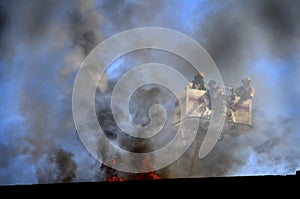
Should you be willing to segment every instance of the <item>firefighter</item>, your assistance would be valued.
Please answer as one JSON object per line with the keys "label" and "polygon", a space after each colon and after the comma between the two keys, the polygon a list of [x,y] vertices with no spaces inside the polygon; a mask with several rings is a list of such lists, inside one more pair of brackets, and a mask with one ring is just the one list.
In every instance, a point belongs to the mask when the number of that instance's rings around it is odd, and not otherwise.
{"label": "firefighter", "polygon": [[208,91],[207,95],[209,99],[209,104],[208,106],[211,111],[211,101],[217,99],[218,93],[218,88],[217,84],[215,80],[210,80],[208,84]]}
{"label": "firefighter", "polygon": [[211,104],[211,102],[212,100],[215,105],[216,110],[214,110],[220,113],[225,114],[226,108],[226,100],[224,91],[218,86],[216,81],[214,80],[210,80],[208,84],[208,91],[209,103],[209,107],[210,111],[212,109]]}
{"label": "firefighter", "polygon": [[192,83],[191,86],[192,89],[202,90],[206,90],[207,88],[206,84],[204,80],[205,74],[203,72],[199,72],[198,74],[194,76],[194,80],[190,83]]}
{"label": "firefighter", "polygon": [[[241,104],[245,101],[254,97],[254,89],[251,85],[251,81],[250,77],[246,77],[242,79],[243,85],[235,89],[233,89],[232,94],[232,100],[231,107],[233,111],[235,111],[237,106]],[[239,97],[239,99],[236,103],[236,97]]]}
{"label": "firefighter", "polygon": [[[197,110],[197,111],[201,113],[201,115],[205,115],[209,110],[208,105],[209,107],[209,101],[208,97],[207,92],[203,95],[204,96],[198,98],[198,103],[194,103],[193,107],[191,109],[188,114],[188,115],[192,113]],[[199,72],[199,73],[195,75],[193,80],[186,86],[186,89],[191,89],[207,91],[207,88],[204,78],[205,74],[203,72]]]}
{"label": "firefighter", "polygon": [[208,84],[208,91],[211,99],[217,99],[217,98],[220,93],[219,94],[220,90],[215,80],[210,80]]}
{"label": "firefighter", "polygon": [[243,84],[243,85],[237,88],[233,91],[233,93],[235,96],[239,96],[240,97],[240,101],[245,101],[254,97],[254,89],[255,88],[251,87],[251,81],[250,77],[246,77],[242,80]]}

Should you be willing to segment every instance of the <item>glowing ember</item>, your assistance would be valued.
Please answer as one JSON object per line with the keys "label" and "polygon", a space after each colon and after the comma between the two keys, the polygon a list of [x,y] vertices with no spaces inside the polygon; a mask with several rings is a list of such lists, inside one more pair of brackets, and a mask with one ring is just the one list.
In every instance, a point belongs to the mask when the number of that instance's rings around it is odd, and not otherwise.
{"label": "glowing ember", "polygon": [[143,167],[148,169],[149,170],[153,170],[149,172],[141,173],[137,174],[134,178],[134,180],[150,180],[161,179],[161,177],[156,174],[154,170],[155,170],[153,164],[152,165],[153,159],[149,156],[144,159],[143,159],[142,163]]}
{"label": "glowing ember", "polygon": [[[154,162],[154,158],[150,156],[147,156],[141,161],[139,166],[143,167],[146,170],[150,172],[139,173],[133,175],[128,173],[126,174],[104,165],[102,165],[102,170],[103,170],[107,173],[106,181],[111,182],[117,181],[134,180],[155,180],[163,178],[156,174],[155,169]],[[140,143],[135,145],[135,147],[134,151],[137,152],[144,152],[145,145],[144,143]],[[111,164],[116,165],[119,161],[115,159],[111,161]],[[124,176],[125,174],[126,178],[122,177],[118,177],[120,176]]]}
{"label": "glowing ember", "polygon": [[161,179],[161,177],[156,174],[156,173],[152,171],[153,172],[141,173],[136,175],[134,179],[135,180],[152,180]]}
{"label": "glowing ember", "polygon": [[106,178],[106,181],[111,182],[118,181],[122,182],[126,180],[125,179],[121,177],[120,178],[116,176],[110,176]]}

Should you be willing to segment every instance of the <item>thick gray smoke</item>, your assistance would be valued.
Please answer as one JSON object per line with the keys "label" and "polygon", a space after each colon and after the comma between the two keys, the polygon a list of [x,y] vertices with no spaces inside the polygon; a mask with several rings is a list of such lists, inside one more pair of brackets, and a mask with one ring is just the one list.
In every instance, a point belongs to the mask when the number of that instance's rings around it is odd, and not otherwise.
{"label": "thick gray smoke", "polygon": [[241,77],[248,75],[252,78],[256,92],[254,100],[254,110],[253,114],[254,122],[254,129],[235,140],[225,141],[214,151],[220,155],[213,157],[214,152],[208,159],[219,157],[213,164],[209,160],[209,165],[219,165],[215,167],[207,167],[209,170],[203,173],[209,176],[212,168],[217,175],[230,175],[293,174],[299,167],[300,150],[297,144],[299,137],[297,121],[299,121],[299,94],[295,86],[295,82],[300,73],[296,69],[299,64],[299,35],[300,30],[297,24],[300,18],[299,12],[300,6],[299,2],[293,1],[263,1],[239,2],[231,1],[228,5],[214,14],[208,15],[204,24],[204,29],[207,35],[205,44],[206,48],[218,65],[226,84],[233,85],[238,85]]}
{"label": "thick gray smoke", "polygon": [[[90,50],[103,39],[101,32],[102,17],[96,10],[97,5],[95,1],[9,1],[2,1],[0,9],[5,11],[0,16],[4,21],[1,27],[1,42],[3,46],[1,54],[1,86],[2,90],[1,121],[1,159],[0,184],[39,183],[39,179],[44,183],[68,181],[92,181],[101,179],[99,174],[100,163],[90,156],[80,142],[73,123],[71,105],[72,86],[77,69]],[[53,156],[59,159],[59,163],[55,164],[47,158]],[[71,153],[74,155],[71,161]],[[54,176],[49,177],[49,173]]]}
{"label": "thick gray smoke", "polygon": [[38,182],[41,183],[46,184],[50,182],[54,183],[69,182],[73,181],[75,179],[77,170],[77,166],[73,159],[74,154],[65,152],[65,151],[60,148],[58,148],[52,153],[54,154],[49,154],[49,155],[45,161],[47,162],[43,166],[43,168],[38,168],[37,170],[37,174]]}
{"label": "thick gray smoke", "polygon": [[[118,32],[137,27],[156,26],[169,28],[185,33],[201,43],[215,61],[224,79],[225,84],[231,86],[240,86],[242,77],[250,75],[255,90],[253,119],[254,129],[238,137],[224,138],[205,159],[199,160],[192,156],[186,161],[176,162],[166,169],[171,177],[283,174],[294,173],[300,166],[300,150],[297,146],[300,138],[298,131],[300,93],[296,82],[300,77],[299,65],[300,57],[297,53],[300,49],[299,32],[300,6],[298,1],[273,1],[269,0],[241,1],[232,0],[224,2],[216,0],[210,1],[158,1],[110,0],[40,1],[36,0],[26,1],[0,1],[0,79],[1,95],[0,118],[0,184],[40,183],[74,181],[96,181],[105,179],[101,169],[101,164],[89,154],[80,141],[73,123],[71,104],[72,87],[77,70],[84,58],[100,41]],[[195,71],[188,63],[174,56],[160,52],[147,51],[134,53],[120,61],[117,68],[112,67],[108,69],[109,88],[110,92],[118,78],[133,66],[144,63],[155,62],[171,65],[191,79]],[[171,102],[166,99],[173,97],[164,89],[150,86],[139,89],[133,97],[130,110],[136,122],[145,125],[149,120],[146,110],[152,103],[162,103],[171,112]],[[102,107],[108,100],[107,95],[97,96],[98,108],[106,114],[99,114],[99,121],[106,129],[107,135],[125,148],[132,149],[116,127],[108,110]],[[193,168],[188,175],[181,171]],[[152,150],[152,146],[146,146],[147,150]],[[190,150],[190,156],[195,151]]]}
{"label": "thick gray smoke", "polygon": [[[250,76],[255,90],[255,96],[253,104],[254,129],[238,137],[224,140],[218,144],[213,152],[205,160],[181,162],[182,165],[178,167],[173,165],[168,168],[174,171],[173,177],[187,177],[181,169],[185,167],[190,168],[192,162],[195,171],[189,174],[197,176],[249,175],[272,174],[285,174],[294,173],[299,167],[300,149],[296,146],[299,139],[298,126],[295,121],[299,120],[299,93],[294,81],[300,76],[296,65],[299,65],[299,32],[298,23],[300,16],[299,11],[300,7],[298,1],[233,1],[222,2],[217,1],[177,1],[170,4],[165,1],[118,1],[110,2],[104,1],[100,8],[106,19],[103,23],[108,27],[104,31],[109,35],[130,28],[145,26],[160,26],[177,30],[190,35],[202,44],[217,64],[226,85],[235,87],[241,85],[241,79],[246,76]],[[171,61],[170,57],[166,58],[161,55],[155,54],[162,62]],[[182,68],[189,70],[185,75],[189,75],[192,71],[189,66],[183,64]],[[142,59],[147,59],[151,53],[147,53]],[[136,58],[141,59],[141,55]]]}

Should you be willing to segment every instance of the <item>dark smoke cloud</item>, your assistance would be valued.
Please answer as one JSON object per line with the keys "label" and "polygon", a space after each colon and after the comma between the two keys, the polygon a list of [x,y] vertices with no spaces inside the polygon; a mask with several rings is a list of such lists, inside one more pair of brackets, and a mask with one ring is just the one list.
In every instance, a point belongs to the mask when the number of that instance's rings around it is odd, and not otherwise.
{"label": "dark smoke cloud", "polygon": [[[286,121],[299,119],[299,114],[292,111],[293,107],[299,110],[299,94],[296,90],[294,81],[299,77],[297,68],[299,57],[297,53],[299,49],[299,30],[298,23],[300,15],[298,1],[233,1],[222,2],[217,1],[200,1],[191,3],[180,1],[169,4],[164,1],[154,3],[150,2],[120,1],[112,3],[106,2],[100,7],[106,19],[108,34],[124,30],[128,27],[151,26],[160,26],[177,30],[192,36],[203,45],[216,63],[227,86],[240,86],[242,78],[249,75],[252,79],[253,85],[256,91],[254,102],[254,116],[255,126],[254,131],[235,139],[239,142],[226,140],[218,145],[211,156],[197,164],[203,170],[198,172],[199,176],[219,175],[254,174],[268,173],[269,168],[273,174],[286,173],[294,173],[299,165],[299,151],[295,140],[299,140],[298,125]],[[272,133],[267,130],[269,125],[273,125]],[[271,165],[279,165],[274,170]],[[265,162],[260,160],[269,156]],[[296,157],[297,161],[288,162]],[[264,140],[263,144],[259,144],[260,140]],[[258,168],[251,167],[255,163]],[[282,138],[285,133],[289,135]],[[285,94],[279,94],[282,90]],[[267,143],[276,143],[271,145]],[[287,117],[288,119],[281,119]]]}
{"label": "dark smoke cloud", "polygon": [[[299,2],[295,1],[266,1],[254,1],[248,2],[244,1],[240,2],[232,1],[227,2],[225,6],[221,6],[217,13],[208,14],[203,24],[203,31],[205,35],[204,45],[212,57],[216,62],[225,79],[229,83],[236,83],[229,80],[231,79],[238,79],[233,75],[245,75],[247,69],[251,67],[251,60],[254,62],[264,57],[271,60],[282,59],[286,62],[290,57],[294,56],[299,48],[299,41],[298,37],[299,31],[298,25],[299,17]],[[229,75],[228,71],[237,71]],[[289,63],[291,68],[294,63]]]}
{"label": "dark smoke cloud", "polygon": [[2,36],[4,33],[5,27],[7,23],[7,15],[6,11],[2,6],[0,3],[0,14],[1,12],[0,17],[0,39],[1,37],[0,42],[0,47],[2,47],[2,50],[4,46]]}
{"label": "dark smoke cloud", "polygon": [[49,183],[62,183],[71,182],[75,179],[77,170],[77,166],[73,158],[74,154],[67,152],[60,148],[58,148],[52,153],[54,154],[49,154],[49,156],[45,158],[47,162],[45,166],[37,169],[37,173],[38,183],[46,184]]}
{"label": "dark smoke cloud", "polygon": [[[7,50],[1,52],[1,80],[2,96],[1,121],[1,147],[5,153],[1,157],[0,184],[37,183],[43,174],[46,179],[43,183],[70,181],[91,181],[102,178],[99,174],[100,163],[90,156],[82,145],[76,133],[72,118],[71,105],[71,92],[76,71],[83,59],[94,46],[103,39],[101,32],[101,16],[96,10],[96,1],[82,1],[19,1],[1,2],[1,6],[4,10],[5,26],[1,26],[1,40]],[[58,164],[51,164],[47,157],[54,155],[67,158],[58,158]],[[71,160],[69,155],[62,156],[58,154],[77,154]],[[49,179],[49,173],[54,176]]]}
{"label": "dark smoke cloud", "polygon": [[[217,175],[245,175],[294,173],[299,167],[299,149],[296,143],[299,138],[298,127],[295,121],[299,121],[299,114],[290,112],[291,107],[298,109],[299,95],[293,90],[296,78],[295,69],[299,63],[297,53],[299,49],[299,30],[298,23],[300,15],[297,1],[247,1],[242,2],[230,1],[227,5],[219,9],[217,13],[207,14],[203,27],[206,48],[219,67],[226,84],[235,85],[241,84],[240,78],[248,75],[252,77],[256,95],[254,99],[254,129],[236,140],[236,143],[225,144],[221,142],[219,145],[207,160],[202,161],[202,165],[208,165],[200,168],[205,170],[199,174],[209,175],[213,173]],[[280,91],[286,92],[280,95]]]}
{"label": "dark smoke cloud", "polygon": [[[300,57],[297,53],[300,51],[299,28],[300,7],[298,1],[269,1],[265,0],[249,1],[172,1],[141,1],[127,0],[113,1],[109,0],[89,1],[78,0],[74,1],[0,1],[0,82],[1,90],[0,125],[0,184],[30,183],[68,181],[93,181],[106,179],[101,169],[101,164],[88,153],[79,140],[72,120],[71,103],[72,85],[78,68],[85,57],[97,44],[105,38],[121,31],[136,27],[153,26],[171,28],[189,35],[202,44],[215,61],[224,79],[225,85],[238,86],[245,75],[250,75],[256,92],[254,100],[254,129],[238,137],[226,138],[216,146],[205,160],[193,159],[193,147],[187,156],[182,157],[184,161],[176,162],[165,170],[172,177],[274,174],[292,173],[299,168],[299,137],[298,129],[300,92],[295,82],[299,77],[300,72],[298,68]],[[158,52],[146,52],[131,56],[128,62],[120,63],[120,69],[113,70],[109,77],[111,90],[117,78],[129,69],[126,64],[131,62],[132,66],[157,59],[159,63],[182,65],[181,71],[186,71],[188,77],[193,77],[194,71],[189,64],[168,55],[162,55]],[[108,109],[107,114],[100,115],[101,122],[105,122],[108,135],[113,140],[126,147],[130,148],[115,127]],[[147,113],[142,114],[147,107],[136,98],[132,99],[138,106],[131,109],[139,123],[148,123]],[[161,99],[155,96],[154,100],[165,103],[166,107],[171,110],[169,102],[165,100],[167,96],[162,89],[152,89],[141,88],[139,94],[151,95],[162,95]],[[59,164],[50,158],[57,155],[63,159]],[[97,96],[101,104],[107,101],[107,96]],[[148,106],[154,102],[150,99],[144,103]],[[61,171],[66,171],[71,175],[63,176]],[[186,174],[187,168],[193,168],[192,172]],[[148,100],[144,95],[140,99]]]}

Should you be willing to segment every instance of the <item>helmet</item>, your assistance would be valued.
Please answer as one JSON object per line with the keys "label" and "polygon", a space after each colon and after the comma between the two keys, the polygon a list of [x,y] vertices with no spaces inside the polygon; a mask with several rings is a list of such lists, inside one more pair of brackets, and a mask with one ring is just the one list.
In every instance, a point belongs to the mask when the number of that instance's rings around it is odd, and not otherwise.
{"label": "helmet", "polygon": [[204,78],[205,77],[205,73],[203,72],[199,72],[198,75]]}
{"label": "helmet", "polygon": [[203,78],[205,77],[205,73],[203,72],[199,72],[195,77],[196,78],[200,78],[198,77]]}
{"label": "helmet", "polygon": [[242,82],[245,84],[250,84],[251,82],[251,81],[250,77],[246,77],[242,79]]}

